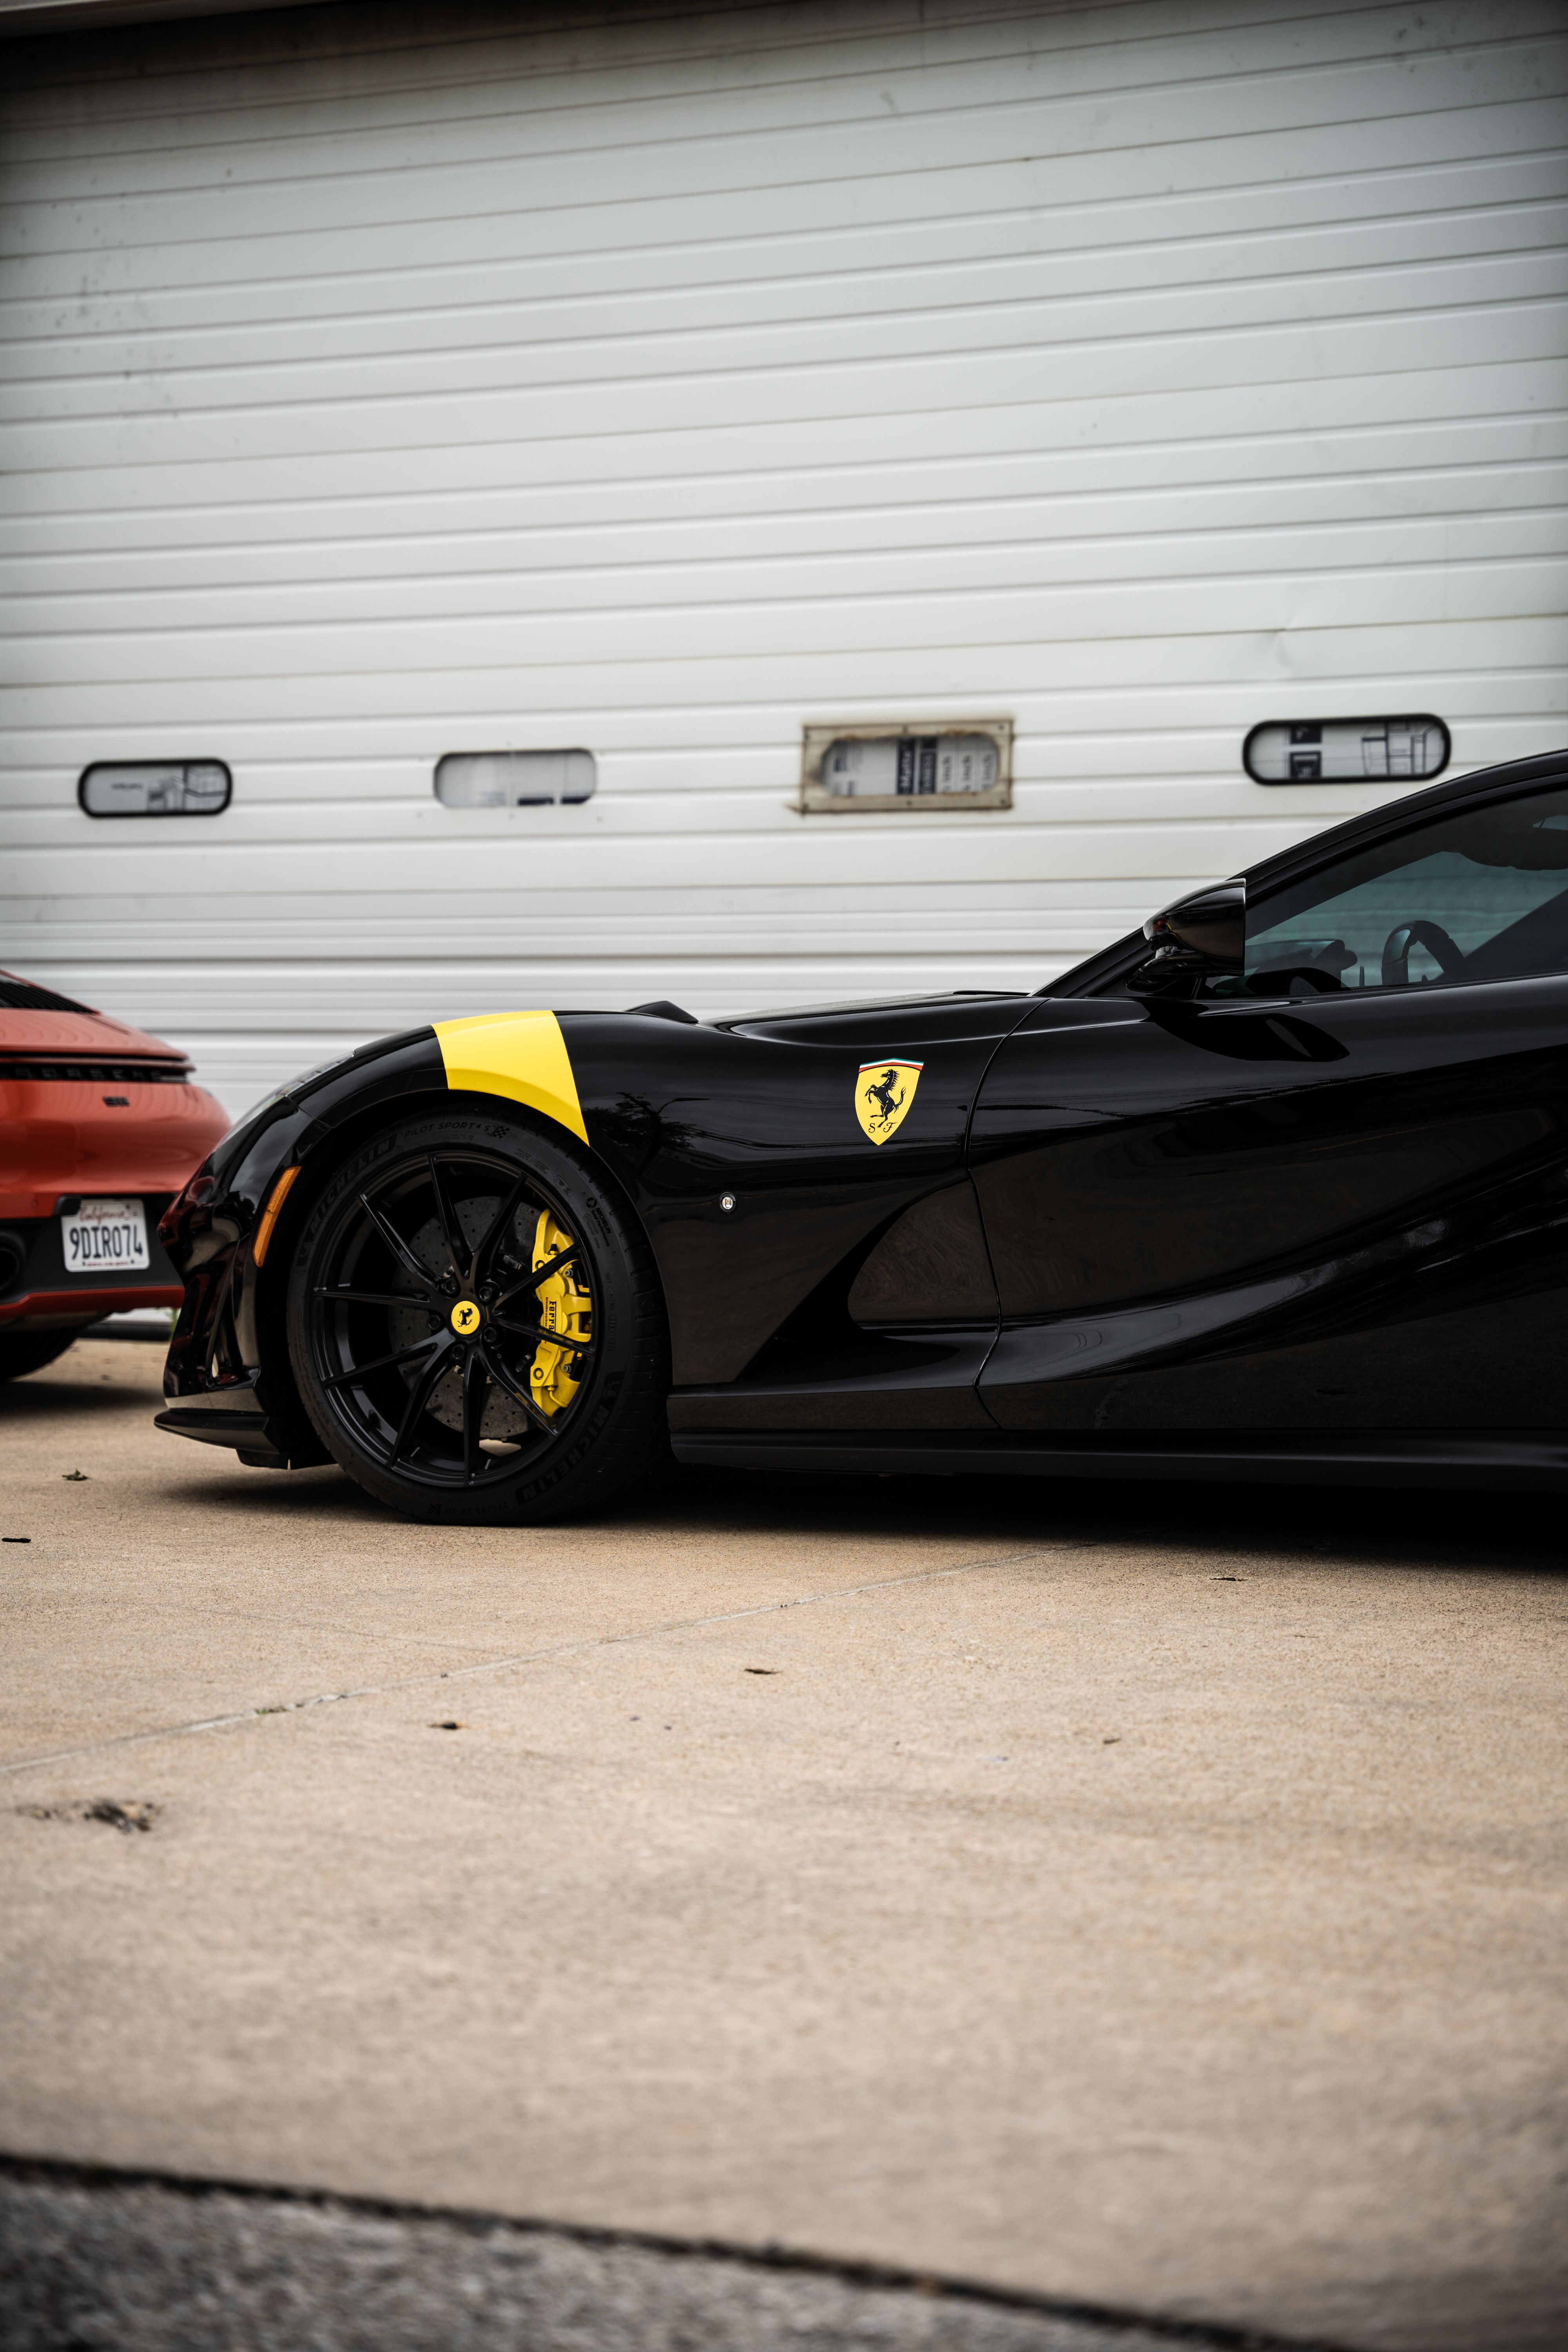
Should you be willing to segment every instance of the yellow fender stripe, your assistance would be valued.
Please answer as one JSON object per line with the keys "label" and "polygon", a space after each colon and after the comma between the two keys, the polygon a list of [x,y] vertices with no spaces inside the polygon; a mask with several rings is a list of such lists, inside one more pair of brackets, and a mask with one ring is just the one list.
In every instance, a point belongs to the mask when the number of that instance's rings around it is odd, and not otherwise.
{"label": "yellow fender stripe", "polygon": [[517,1101],[563,1126],[586,1144],[588,1139],[569,1055],[556,1015],[546,1010],[468,1017],[433,1024],[442,1053],[447,1084],[450,1089],[479,1091]]}

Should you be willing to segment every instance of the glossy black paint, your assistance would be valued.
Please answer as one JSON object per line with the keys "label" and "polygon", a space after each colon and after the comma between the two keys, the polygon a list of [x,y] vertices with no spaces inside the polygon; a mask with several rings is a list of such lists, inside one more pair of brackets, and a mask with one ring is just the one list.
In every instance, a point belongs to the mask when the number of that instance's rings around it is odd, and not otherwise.
{"label": "glossy black paint", "polygon": [[1568,979],[1548,978],[1454,990],[1314,1000],[1309,1004],[1150,1004],[1117,998],[1043,1003],[996,1056],[976,1107],[971,1153],[994,1260],[1001,1271],[1003,1330],[980,1389],[997,1423],[1014,1430],[1549,1428],[1568,1423],[1568,1370],[1558,1344],[1568,1280]]}
{"label": "glossy black paint", "polygon": [[882,1436],[822,1432],[808,1434],[708,1431],[674,1433],[671,1449],[682,1463],[741,1470],[872,1475],[980,1475],[1198,1480],[1268,1484],[1292,1480],[1381,1486],[1419,1486],[1441,1489],[1506,1488],[1512,1491],[1560,1490],[1568,1473],[1568,1445],[1555,1432],[1494,1433],[1483,1440],[1451,1433],[1368,1437],[1349,1432],[1296,1437],[1279,1431],[1261,1437],[1240,1432],[1201,1438],[1171,1432],[1138,1437],[1057,1438],[994,1431],[987,1435],[939,1432]]}
{"label": "glossy black paint", "polygon": [[[722,1388],[725,1412],[750,1426],[822,1415],[833,1426],[989,1426],[974,1384],[998,1325],[996,1298],[963,1156],[970,1111],[986,1061],[1034,1000],[981,994],[708,1025],[672,1021],[661,1013],[561,1013],[592,1150],[644,1223],[663,1282],[671,1327],[675,1421]],[[280,1275],[321,1168],[412,1098],[470,1104],[484,1097],[448,1094],[437,1041],[428,1030],[384,1044],[288,1095],[220,1146],[204,1174],[211,1200],[171,1213],[166,1242],[188,1287],[165,1374],[166,1425],[226,1443],[226,1414],[246,1416],[245,1449],[257,1457],[299,1462],[321,1458],[291,1387],[282,1334]],[[869,1143],[855,1115],[860,1063],[883,1053],[923,1061],[913,1101],[900,1129],[879,1147]],[[259,1274],[247,1244],[278,1173],[296,1159],[303,1165]],[[916,1253],[923,1263],[919,1289],[889,1300],[889,1279]]]}
{"label": "glossy black paint", "polygon": [[[616,1173],[647,1227],[664,1283],[673,1347],[672,1427],[715,1416],[725,1425],[987,1426],[973,1385],[996,1329],[997,1304],[963,1160],[968,1118],[985,1064],[1031,1000],[982,996],[759,1018],[714,1029],[650,1023],[631,1054],[628,1016],[563,1017],[591,1141]],[[860,1064],[886,1053],[924,1062],[905,1121],[880,1147],[869,1143],[855,1115]],[[889,1312],[888,1273],[914,1246],[924,1261],[921,1285]],[[901,1222],[919,1207],[917,1230]]]}
{"label": "glossy black paint", "polygon": [[[643,1223],[664,1285],[674,1358],[671,1432],[684,1458],[824,1467],[1268,1476],[1559,1478],[1568,1385],[1558,1341],[1568,1287],[1568,976],[1308,1000],[1282,995],[1206,1001],[1186,970],[1137,992],[1152,941],[1134,933],[1037,995],[952,996],[698,1024],[672,1007],[561,1014],[594,1159]],[[448,1094],[438,1044],[427,1029],[385,1041],[300,1087],[226,1140],[168,1221],[164,1242],[188,1288],[168,1368],[166,1423],[272,1463],[321,1458],[292,1393],[280,1299],[289,1253],[321,1173],[409,1103],[486,1100]],[[1204,910],[1226,926],[1241,903],[1420,818],[1568,774],[1563,754],[1416,793],[1252,869]],[[884,1054],[924,1064],[910,1113],[885,1143],[871,1145],[854,1114],[859,1066]],[[302,1166],[259,1275],[250,1237],[278,1172]]]}
{"label": "glossy black paint", "polygon": [[296,1161],[306,1171],[326,1167],[349,1143],[411,1101],[447,1095],[444,1066],[433,1032],[427,1028],[373,1043],[328,1072],[293,1087],[231,1130],[164,1214],[159,1236],[186,1288],[163,1371],[166,1409],[157,1425],[206,1442],[235,1446],[258,1466],[305,1466],[327,1460],[300,1402],[288,1362],[281,1279],[310,1190],[303,1172],[277,1226],[264,1268],[256,1267],[251,1244],[263,1208],[279,1174]]}

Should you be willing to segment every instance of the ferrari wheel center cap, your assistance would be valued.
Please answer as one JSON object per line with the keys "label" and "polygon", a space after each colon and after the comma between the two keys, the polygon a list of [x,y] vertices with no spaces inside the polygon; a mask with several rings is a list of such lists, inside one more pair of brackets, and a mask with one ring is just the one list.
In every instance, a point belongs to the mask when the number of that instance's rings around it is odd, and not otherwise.
{"label": "ferrari wheel center cap", "polygon": [[478,1331],[483,1319],[482,1308],[472,1299],[461,1298],[451,1307],[449,1320],[452,1329],[461,1337],[470,1337]]}

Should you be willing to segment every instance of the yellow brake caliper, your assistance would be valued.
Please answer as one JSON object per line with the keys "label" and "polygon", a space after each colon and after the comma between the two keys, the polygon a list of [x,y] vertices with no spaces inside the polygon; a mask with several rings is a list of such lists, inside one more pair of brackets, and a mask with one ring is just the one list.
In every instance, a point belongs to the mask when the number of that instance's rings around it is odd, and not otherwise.
{"label": "yellow brake caliper", "polygon": [[[541,1320],[547,1330],[559,1332],[563,1339],[585,1341],[591,1337],[592,1296],[577,1281],[579,1267],[574,1264],[553,1275],[537,1290]],[[530,1372],[530,1392],[534,1404],[546,1414],[554,1415],[569,1405],[580,1384],[573,1370],[581,1360],[573,1352],[546,1339],[538,1346]],[[545,1210],[539,1214],[533,1244],[532,1267],[535,1271],[572,1245],[572,1238]]]}

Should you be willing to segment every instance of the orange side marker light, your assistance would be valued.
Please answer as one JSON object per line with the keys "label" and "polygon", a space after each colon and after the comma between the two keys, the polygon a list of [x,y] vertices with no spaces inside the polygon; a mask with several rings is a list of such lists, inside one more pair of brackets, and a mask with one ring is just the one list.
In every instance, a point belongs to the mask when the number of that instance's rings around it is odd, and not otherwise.
{"label": "orange side marker light", "polygon": [[301,1171],[298,1163],[282,1171],[271,1192],[261,1218],[253,1244],[253,1262],[258,1268],[263,1265],[276,1223],[292,1185]]}

